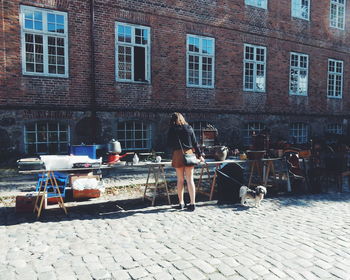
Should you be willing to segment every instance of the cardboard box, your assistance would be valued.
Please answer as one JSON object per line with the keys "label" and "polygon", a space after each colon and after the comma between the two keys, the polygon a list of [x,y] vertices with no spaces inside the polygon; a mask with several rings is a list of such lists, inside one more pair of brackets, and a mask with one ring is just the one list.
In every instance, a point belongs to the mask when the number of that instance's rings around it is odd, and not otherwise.
{"label": "cardboard box", "polygon": [[[18,213],[32,213],[34,209],[35,202],[37,198],[37,196],[35,195],[27,196],[29,195],[18,195],[20,196],[16,196],[16,203],[15,212]],[[42,197],[41,194],[38,200],[38,207],[40,206],[40,202]],[[44,201],[43,204],[42,209],[45,209],[46,205],[46,201]]]}
{"label": "cardboard box", "polygon": [[78,198],[96,198],[100,197],[100,190],[94,189],[76,190],[73,189],[73,198],[77,199]]}

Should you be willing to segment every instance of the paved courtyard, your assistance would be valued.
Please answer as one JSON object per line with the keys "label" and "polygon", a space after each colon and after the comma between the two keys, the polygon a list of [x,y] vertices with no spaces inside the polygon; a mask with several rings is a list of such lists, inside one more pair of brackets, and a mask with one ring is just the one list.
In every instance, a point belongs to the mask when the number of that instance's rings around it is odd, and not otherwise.
{"label": "paved courtyard", "polygon": [[38,279],[42,280],[57,279],[67,280],[74,279],[135,279],[180,280],[191,279],[195,280],[210,279],[214,280],[233,279],[350,279],[350,193],[334,194],[287,196],[265,199],[260,208],[231,205],[219,206],[214,202],[200,202],[195,212],[178,211],[166,205],[154,207],[134,207],[128,210],[121,208],[117,201],[101,202],[97,205],[91,204],[84,207],[75,206],[68,208],[70,214],[66,218],[60,209],[46,210],[39,222],[31,216],[15,215],[13,211],[2,209],[0,213],[0,280],[22,279]]}

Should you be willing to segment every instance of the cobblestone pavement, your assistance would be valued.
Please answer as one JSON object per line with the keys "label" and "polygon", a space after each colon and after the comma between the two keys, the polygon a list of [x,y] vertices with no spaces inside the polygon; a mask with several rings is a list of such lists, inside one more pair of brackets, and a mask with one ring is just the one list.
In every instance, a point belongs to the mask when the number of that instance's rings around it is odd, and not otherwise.
{"label": "cobblestone pavement", "polygon": [[121,210],[117,205],[118,201],[82,208],[70,206],[67,218],[60,209],[45,211],[40,221],[34,220],[31,215],[27,216],[15,215],[7,209],[0,211],[0,280],[22,279],[37,279],[41,280],[58,279],[66,280],[75,279],[135,279],[180,280],[191,279],[195,280],[210,279],[214,280],[233,279],[350,279],[350,193],[334,194],[291,196],[264,199],[260,208],[231,205],[219,206],[212,202],[201,202],[195,212],[178,211],[166,205],[126,210]]}

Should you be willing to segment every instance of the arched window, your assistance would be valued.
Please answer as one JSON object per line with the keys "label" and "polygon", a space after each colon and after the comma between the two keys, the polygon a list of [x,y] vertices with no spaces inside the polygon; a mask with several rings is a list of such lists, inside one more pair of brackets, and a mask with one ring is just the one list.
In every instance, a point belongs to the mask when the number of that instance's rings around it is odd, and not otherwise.
{"label": "arched window", "polygon": [[145,123],[141,121],[127,121],[118,123],[117,128],[117,138],[121,145],[123,150],[147,150],[151,149],[152,138],[151,129],[151,125]]}
{"label": "arched window", "polygon": [[40,122],[29,123],[25,125],[24,141],[25,145],[25,149],[26,153],[33,154],[64,154],[68,152],[68,146],[70,142],[70,134],[69,125],[61,122],[49,121],[38,121]]}
{"label": "arched window", "polygon": [[258,134],[265,128],[265,124],[260,122],[250,122],[245,125],[243,129],[243,144],[246,146],[250,146],[252,143],[252,135],[254,134]]}

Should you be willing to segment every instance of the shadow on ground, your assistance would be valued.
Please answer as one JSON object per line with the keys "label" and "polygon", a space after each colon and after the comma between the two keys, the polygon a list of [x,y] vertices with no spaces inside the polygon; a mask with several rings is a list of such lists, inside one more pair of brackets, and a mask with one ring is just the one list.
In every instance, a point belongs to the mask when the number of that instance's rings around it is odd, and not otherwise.
{"label": "shadow on ground", "polygon": [[[68,215],[66,216],[63,211],[57,205],[53,208],[45,209],[42,213],[41,217],[37,220],[33,213],[15,213],[14,207],[4,207],[0,208],[0,226],[8,226],[27,223],[33,223],[39,221],[43,223],[76,220],[111,219],[119,219],[127,217],[131,215],[140,214],[147,214],[178,211],[168,204],[166,198],[160,197],[156,200],[156,207],[151,207],[150,201],[144,201],[140,198],[100,202],[95,202],[91,201],[87,204],[76,205],[67,207]],[[350,193],[326,193],[322,194],[313,194],[295,195],[287,194],[276,196],[271,196],[266,199],[274,199],[278,205],[284,207],[294,206],[306,207],[310,207],[316,202],[322,201],[329,202],[350,202]],[[234,211],[245,211],[251,207],[242,206],[238,203],[234,204],[218,204],[216,200],[200,205],[197,207],[216,206],[223,209],[231,209]],[[197,202],[207,202],[209,197],[199,194],[197,196]],[[176,195],[172,195],[171,198],[172,203],[176,203],[177,199]],[[189,201],[188,195],[186,193],[186,201]]]}

